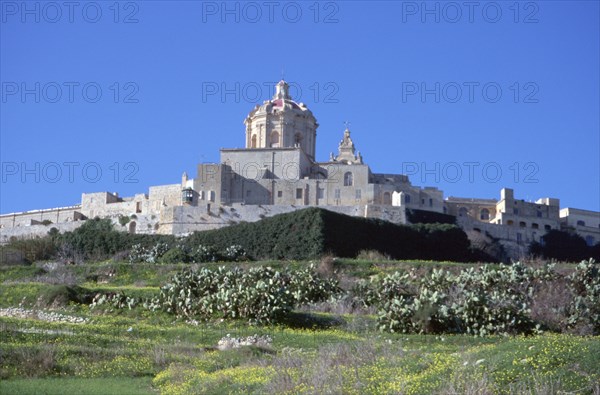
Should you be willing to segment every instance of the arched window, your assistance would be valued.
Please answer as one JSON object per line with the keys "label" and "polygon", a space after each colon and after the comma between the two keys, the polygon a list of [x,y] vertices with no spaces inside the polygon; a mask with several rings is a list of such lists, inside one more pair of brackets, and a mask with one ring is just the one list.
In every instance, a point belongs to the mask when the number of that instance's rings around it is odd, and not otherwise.
{"label": "arched window", "polygon": [[408,194],[406,194],[405,197],[405,203],[410,203],[411,201],[411,196]]}
{"label": "arched window", "polygon": [[275,131],[271,133],[270,142],[270,146],[276,148],[280,146],[279,139],[280,141],[279,133],[276,131]]}
{"label": "arched window", "polygon": [[252,135],[251,142],[251,148],[256,148],[257,146],[257,137],[256,135]]}
{"label": "arched window", "polygon": [[391,196],[390,192],[385,192],[383,195],[383,204],[388,205],[392,205]]}
{"label": "arched window", "polygon": [[519,226],[522,227],[526,227],[526,222],[522,221],[520,223],[519,221]]}
{"label": "arched window", "polygon": [[490,214],[489,210],[485,208],[481,210],[480,215],[480,219],[483,220],[489,220]]}
{"label": "arched window", "polygon": [[582,220],[578,220],[577,222],[577,226],[585,226],[585,222]]}
{"label": "arched window", "polygon": [[297,148],[298,147],[301,145],[302,139],[302,135],[300,133],[296,133],[294,137],[294,144]]}
{"label": "arched window", "polygon": [[464,217],[468,215],[468,211],[466,207],[461,207],[459,210],[459,214],[458,212],[459,217]]}
{"label": "arched window", "polygon": [[131,234],[135,234],[136,232],[136,223],[137,222],[133,221],[131,223],[130,221],[129,228],[129,233]]}
{"label": "arched window", "polygon": [[353,184],[353,176],[352,172],[346,172],[344,175],[344,186],[352,186]]}

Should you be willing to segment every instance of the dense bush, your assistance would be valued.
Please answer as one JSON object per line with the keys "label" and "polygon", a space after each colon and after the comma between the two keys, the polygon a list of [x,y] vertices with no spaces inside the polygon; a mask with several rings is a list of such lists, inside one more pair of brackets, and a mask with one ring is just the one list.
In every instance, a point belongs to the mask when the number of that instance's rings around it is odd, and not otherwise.
{"label": "dense bush", "polygon": [[268,218],[256,223],[244,223],[217,230],[193,233],[185,242],[191,250],[200,245],[211,245],[221,250],[235,244],[242,246],[254,259],[310,259],[329,253],[342,257],[355,257],[362,250],[375,250],[394,259],[429,259],[471,261],[473,257],[468,239],[463,231],[455,225],[441,224],[398,225],[382,220],[353,217],[317,208],[310,208]]}
{"label": "dense bush", "polygon": [[190,257],[192,262],[197,263],[211,262],[215,262],[219,260],[220,256],[219,252],[214,247],[200,244],[202,245],[195,246],[192,250]]}
{"label": "dense bush", "polygon": [[168,247],[160,255],[164,254],[168,250],[175,245],[175,237],[170,235],[147,235],[131,234],[119,231],[115,229],[110,219],[103,219],[96,218],[85,221],[82,226],[70,232],[66,232],[62,234],[53,233],[51,237],[57,249],[63,252],[61,258],[76,262],[79,260],[100,260],[109,258],[118,253],[132,249],[136,244],[141,249],[150,250],[158,245],[165,245]]}
{"label": "dense bush", "polygon": [[596,334],[600,333],[600,270],[599,265],[591,261],[583,261],[577,265],[576,270],[568,277],[570,290],[573,296],[572,301],[568,308],[568,319],[567,326],[572,328],[582,324],[591,326]]}
{"label": "dense bush", "polygon": [[[146,247],[141,244],[134,244],[131,248],[129,255],[129,263],[139,263],[143,262],[148,263],[156,263],[161,262],[162,257],[168,252],[174,249],[170,249],[168,244],[159,242],[150,247]],[[173,262],[164,262],[167,263],[175,263]],[[168,259],[172,259],[169,256]]]}
{"label": "dense bush", "polygon": [[245,259],[247,258],[246,252],[243,248],[242,246],[235,244],[237,245],[232,245],[226,248],[223,254],[223,257],[228,261],[236,261],[234,262],[246,260]]}
{"label": "dense bush", "polygon": [[580,263],[572,274],[566,277],[555,271],[552,265],[537,269],[518,263],[508,266],[486,266],[466,269],[457,274],[442,270],[434,270],[425,276],[417,276],[413,273],[396,273],[373,277],[368,281],[359,282],[353,290],[355,302],[379,308],[378,319],[380,329],[393,332],[416,333],[441,332],[464,333],[479,335],[515,333],[528,333],[544,329],[543,323],[537,322],[530,311],[541,285],[548,286],[566,280],[568,284],[566,299],[570,301],[566,308],[556,307],[557,318],[562,321],[559,326],[570,328],[581,326],[589,328],[588,333],[600,333],[600,277],[597,264],[592,260]]}
{"label": "dense bush", "polygon": [[253,268],[246,271],[236,268],[228,269],[220,266],[217,270],[201,269],[197,272],[186,272],[176,275],[171,282],[162,288],[158,305],[166,311],[180,316],[198,318],[209,318],[214,317],[247,319],[252,322],[272,322],[283,316],[292,309],[294,300],[291,291],[286,287],[289,283],[289,277],[268,267]]}
{"label": "dense bush", "polygon": [[307,209],[263,219],[259,222],[251,223],[241,223],[221,229],[194,233],[186,239],[186,244],[192,251],[199,246],[214,246],[217,250],[222,251],[233,245],[239,245],[246,251],[249,256],[255,259],[305,259],[319,256],[325,251],[323,229],[323,218],[319,209]]}
{"label": "dense bush", "polygon": [[165,252],[159,259],[160,263],[169,264],[184,263],[189,262],[189,254],[180,247],[174,247]]}
{"label": "dense bush", "polygon": [[196,271],[187,270],[175,275],[168,284],[162,287],[158,298],[144,300],[128,296],[122,293],[97,294],[91,306],[96,307],[103,305],[118,309],[133,308],[139,305],[155,310],[159,309],[181,317],[200,319],[218,318],[245,319],[252,323],[272,323],[282,318],[296,306],[307,303],[321,302],[341,293],[336,280],[322,278],[315,271],[315,267],[311,265],[305,269],[293,271],[278,271],[268,267],[256,267],[246,270],[235,267],[229,268],[222,266],[215,269],[202,268]]}
{"label": "dense bush", "polygon": [[406,212],[407,219],[409,223],[416,224],[420,223],[423,224],[427,223],[430,224],[434,223],[451,224],[456,224],[456,217],[451,215],[430,211],[425,210],[411,209],[407,209]]}
{"label": "dense bush", "polygon": [[533,242],[530,246],[529,250],[532,255],[542,257],[548,259],[555,259],[561,261],[567,261],[574,262],[586,259],[592,258],[596,260],[600,260],[600,242],[593,246],[588,246],[586,242],[582,237],[575,233],[571,232],[556,230],[551,230],[541,237],[541,242]]}
{"label": "dense bush", "polygon": [[86,221],[83,225],[71,232],[66,232],[57,237],[56,241],[61,244],[65,244],[71,247],[74,253],[82,254],[85,258],[98,257],[106,257],[128,248],[128,234],[116,231],[113,226],[112,222],[108,219],[104,219],[94,218]]}
{"label": "dense bush", "polygon": [[0,264],[4,265],[19,264],[30,264],[36,261],[51,259],[57,252],[57,247],[54,241],[51,237],[41,237],[43,238],[19,239],[13,240],[8,244],[0,247]]}
{"label": "dense bush", "polygon": [[130,263],[159,263],[168,264],[193,262],[194,263],[217,262],[238,262],[248,259],[245,251],[240,245],[233,245],[228,247],[222,252],[211,246],[200,245],[191,250],[185,243],[179,243],[170,249],[168,244],[163,242],[159,242],[151,247],[146,247],[140,244],[134,244],[129,251],[128,259]]}
{"label": "dense bush", "polygon": [[339,289],[335,280],[321,278],[312,267],[297,271],[277,271],[269,267],[256,267],[245,271],[241,269],[221,267],[215,270],[203,268],[196,272],[187,271],[177,275],[161,290],[158,306],[168,312],[181,316],[200,318],[209,318],[217,316],[225,318],[243,318],[255,323],[268,323],[276,321],[286,315],[294,306],[305,303],[322,301],[338,293]]}

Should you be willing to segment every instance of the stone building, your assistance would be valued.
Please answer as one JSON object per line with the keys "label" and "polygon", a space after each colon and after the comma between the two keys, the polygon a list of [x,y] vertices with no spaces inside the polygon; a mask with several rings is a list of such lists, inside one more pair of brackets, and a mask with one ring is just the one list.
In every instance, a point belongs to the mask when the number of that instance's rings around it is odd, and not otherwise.
{"label": "stone building", "polygon": [[457,223],[466,231],[472,231],[484,233],[501,241],[503,245],[511,250],[510,255],[515,256],[526,254],[528,246],[533,242],[540,242],[540,237],[550,230],[565,230],[574,231],[585,239],[590,246],[600,242],[600,213],[591,211],[569,208],[560,209],[558,198],[541,198],[534,202],[528,202],[522,199],[515,199],[513,190],[506,188],[501,190],[500,200],[461,198],[448,197],[445,202],[446,212],[457,217]]}
{"label": "stone building", "polygon": [[[449,214],[457,217],[457,223],[467,231],[484,233],[499,240],[508,247],[511,255],[517,257],[525,253],[530,242],[536,241],[549,229],[572,229],[582,235],[592,245],[600,240],[600,213],[570,208],[560,210],[558,199],[545,198],[533,203],[515,199],[511,189],[502,189],[500,200],[490,199],[443,197],[443,192],[434,187],[414,187],[406,175],[373,173],[355,146],[349,128],[343,131],[337,154],[332,153],[326,162],[316,159],[317,119],[304,103],[297,103],[290,97],[288,84],[282,80],[277,84],[274,98],[254,107],[245,119],[245,149],[221,149],[219,163],[198,164],[196,178],[191,178],[184,172],[180,183],[150,187],[148,193],[125,198],[110,192],[84,193],[80,205],[69,207],[0,215],[1,242],[6,242],[12,236],[44,235],[51,226],[63,231],[75,229],[87,218],[109,217],[124,230],[133,233],[185,234],[193,231],[219,228],[243,221],[256,221],[262,218],[311,206],[315,206],[350,215],[383,219],[398,223],[407,223],[406,209],[415,209]],[[125,216],[129,221],[120,221]]]}

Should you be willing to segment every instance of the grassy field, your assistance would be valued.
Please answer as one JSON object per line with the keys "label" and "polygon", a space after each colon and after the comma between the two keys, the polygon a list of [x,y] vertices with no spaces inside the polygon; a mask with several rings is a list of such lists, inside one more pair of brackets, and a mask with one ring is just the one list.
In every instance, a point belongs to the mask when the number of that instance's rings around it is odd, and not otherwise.
{"label": "grassy field", "polygon": [[[124,290],[128,295],[151,296],[185,265],[158,265],[105,262],[93,264],[49,268],[17,266],[0,268],[0,361],[0,394],[221,394],[225,393],[352,394],[485,394],[489,393],[510,394],[600,394],[600,337],[559,334],[529,336],[405,335],[377,331],[373,311],[351,311],[344,307],[308,306],[294,312],[285,322],[271,326],[252,326],[239,321],[214,320],[207,322],[184,321],[162,312],[151,312],[138,308],[131,310],[90,309],[87,304],[95,292]],[[375,274],[413,267],[425,271],[442,266],[448,270],[459,269],[465,264],[353,260],[337,260],[336,269],[346,283]],[[221,350],[216,347],[222,338],[245,338],[255,334],[273,340],[264,344]],[[306,262],[252,262],[244,265],[303,266]],[[22,310],[9,310],[20,305]]]}

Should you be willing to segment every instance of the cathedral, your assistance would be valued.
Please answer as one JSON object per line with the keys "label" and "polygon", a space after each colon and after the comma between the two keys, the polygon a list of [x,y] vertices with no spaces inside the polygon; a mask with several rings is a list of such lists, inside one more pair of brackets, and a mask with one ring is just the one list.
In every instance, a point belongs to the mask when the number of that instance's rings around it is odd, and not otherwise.
{"label": "cathedral", "polygon": [[372,205],[405,205],[417,208],[425,207],[429,210],[443,212],[442,192],[434,188],[421,189],[412,186],[406,176],[373,173],[356,148],[348,128],[344,131],[336,156],[332,153],[328,161],[318,161],[315,156],[318,123],[311,111],[302,103],[297,103],[290,97],[288,84],[281,80],[277,85],[274,97],[253,109],[245,120],[245,149],[222,149],[220,164],[199,164],[197,177],[189,180],[184,174],[184,203],[193,206],[208,202],[216,202],[226,205],[239,203],[249,205],[337,206]]}
{"label": "cathedral", "polygon": [[10,237],[27,237],[46,234],[50,226],[62,231],[74,230],[87,219],[96,217],[111,218],[117,227],[132,233],[184,234],[227,226],[243,221],[257,221],[266,217],[311,206],[315,206],[349,215],[382,219],[397,223],[408,223],[407,212],[417,210],[456,216],[457,222],[468,234],[479,233],[498,239],[516,259],[527,252],[527,246],[551,229],[573,229],[591,245],[600,241],[600,212],[569,208],[560,209],[558,199],[544,198],[533,203],[515,199],[511,189],[502,189],[500,200],[471,198],[444,198],[442,191],[434,187],[414,187],[406,175],[373,173],[357,149],[348,127],[343,131],[336,155],[332,152],[327,161],[319,161],[316,152],[318,121],[305,104],[295,102],[289,93],[289,85],[283,80],[277,83],[273,98],[255,106],[245,119],[245,149],[220,149],[220,163],[198,164],[196,178],[191,178],[184,172],[180,183],[150,187],[148,192],[122,198],[116,193],[105,192],[83,193],[81,205],[0,215],[1,243],[7,242]]}

